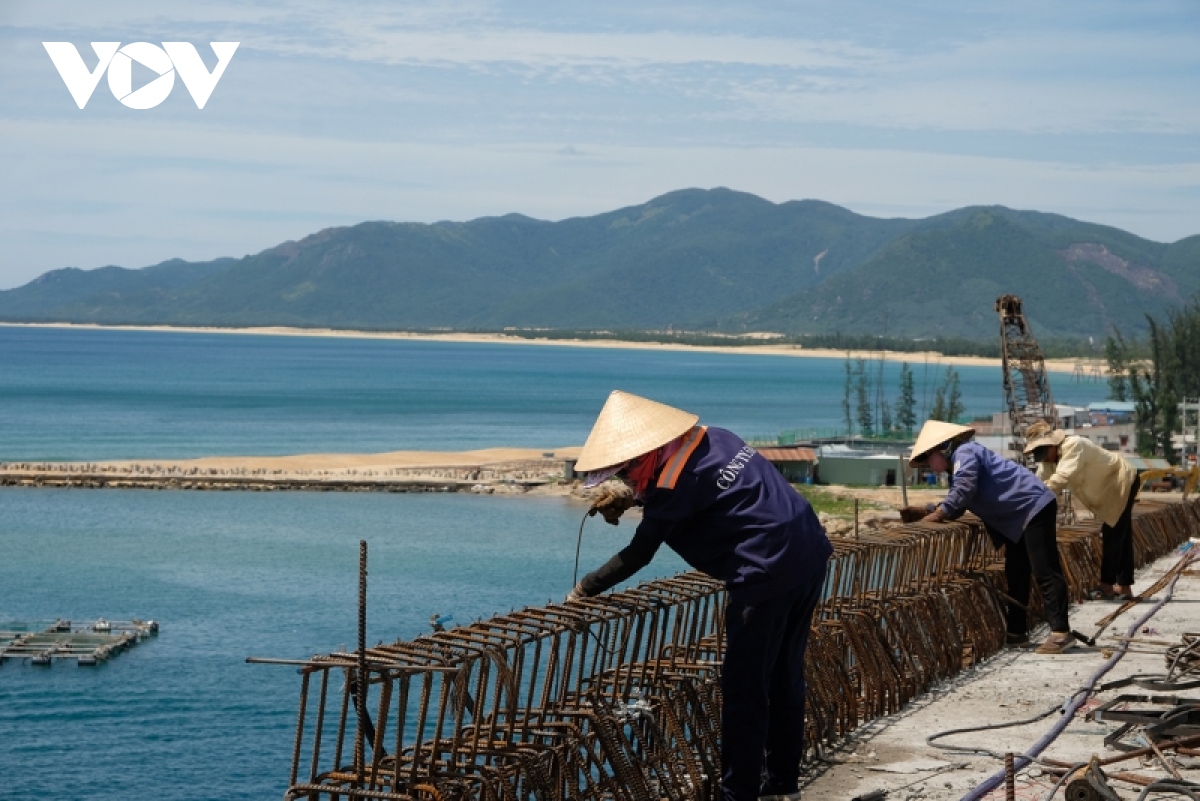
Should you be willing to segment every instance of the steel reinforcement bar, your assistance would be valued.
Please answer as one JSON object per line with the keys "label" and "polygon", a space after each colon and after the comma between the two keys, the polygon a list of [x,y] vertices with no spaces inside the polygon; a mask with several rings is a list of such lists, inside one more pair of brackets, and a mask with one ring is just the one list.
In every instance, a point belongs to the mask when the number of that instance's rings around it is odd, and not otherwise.
{"label": "steel reinforcement bar", "polygon": [[[402,799],[406,801],[609,801],[716,798],[719,772],[720,674],[724,593],[721,584],[698,573],[686,573],[589,600],[520,610],[442,632],[354,652],[333,653],[300,662],[301,691],[287,799]],[[951,525],[909,524],[865,532],[859,539],[836,539],[808,651],[808,747],[815,754],[867,721],[891,713],[936,682],[1001,650],[1006,626],[996,591],[1005,589],[1002,563],[979,521],[969,517]],[[1139,505],[1134,514],[1135,552],[1139,565],[1157,558],[1200,531],[1200,503]],[[1059,528],[1059,542],[1072,598],[1077,599],[1099,578],[1100,527],[1084,524]]]}

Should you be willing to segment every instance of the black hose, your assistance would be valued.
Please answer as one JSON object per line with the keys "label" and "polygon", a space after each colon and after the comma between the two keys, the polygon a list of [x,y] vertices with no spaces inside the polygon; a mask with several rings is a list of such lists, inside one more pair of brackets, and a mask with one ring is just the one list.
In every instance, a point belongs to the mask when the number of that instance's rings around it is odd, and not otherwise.
{"label": "black hose", "polygon": [[1169,793],[1186,795],[1194,801],[1200,801],[1200,784],[1184,780],[1169,778],[1164,778],[1153,782],[1143,788],[1135,801],[1144,801],[1150,793]]}
{"label": "black hose", "polygon": [[959,753],[973,753],[985,755],[1004,760],[1004,755],[989,749],[945,744],[940,744],[934,741],[949,736],[965,733],[972,733],[1006,728],[1030,724],[1046,718],[1062,709],[1062,705],[1057,705],[1030,718],[1015,721],[949,730],[932,734],[925,738],[926,745],[936,748]]}
{"label": "black hose", "polygon": [[1057,792],[1070,778],[1075,772],[1081,768],[1087,767],[1088,763],[1075,763],[1060,777],[1043,801],[1052,801]]}
{"label": "black hose", "polygon": [[587,519],[593,514],[592,509],[590,509],[584,515],[579,526],[575,556],[573,576],[571,587],[574,589],[578,582],[578,571],[581,548],[583,529]]}

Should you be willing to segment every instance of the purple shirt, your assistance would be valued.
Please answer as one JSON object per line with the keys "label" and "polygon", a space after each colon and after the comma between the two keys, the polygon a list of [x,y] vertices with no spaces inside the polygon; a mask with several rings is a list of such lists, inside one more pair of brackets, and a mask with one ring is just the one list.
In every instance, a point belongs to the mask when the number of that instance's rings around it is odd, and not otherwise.
{"label": "purple shirt", "polygon": [[690,566],[724,582],[730,591],[737,592],[750,603],[765,600],[792,590],[819,573],[832,553],[832,548],[811,506],[764,457],[728,430],[711,427],[687,461],[672,489],[652,485],[645,493],[643,519],[630,546],[656,550],[662,542],[677,552]]}
{"label": "purple shirt", "polygon": [[1003,458],[976,442],[967,442],[953,452],[949,491],[940,505],[947,519],[954,520],[969,510],[1011,542],[1019,542],[1032,517],[1056,499],[1053,492],[1032,472],[1023,466]]}

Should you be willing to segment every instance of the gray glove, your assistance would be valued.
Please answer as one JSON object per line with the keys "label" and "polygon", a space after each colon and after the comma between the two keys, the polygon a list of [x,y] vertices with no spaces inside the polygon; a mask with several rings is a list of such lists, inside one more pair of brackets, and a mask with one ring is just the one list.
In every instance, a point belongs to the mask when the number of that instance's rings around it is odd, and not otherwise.
{"label": "gray glove", "polygon": [[568,603],[589,597],[583,589],[581,584],[577,584],[567,595],[565,601]]}
{"label": "gray glove", "polygon": [[618,525],[620,516],[629,508],[641,505],[641,501],[637,499],[632,490],[622,485],[613,484],[604,487],[594,500],[588,512],[589,517],[600,513],[605,521],[611,525]]}

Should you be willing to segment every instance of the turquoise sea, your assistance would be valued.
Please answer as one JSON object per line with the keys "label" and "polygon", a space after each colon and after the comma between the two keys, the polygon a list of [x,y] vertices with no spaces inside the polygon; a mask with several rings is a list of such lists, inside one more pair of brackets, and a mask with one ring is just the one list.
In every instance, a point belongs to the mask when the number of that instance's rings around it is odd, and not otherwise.
{"label": "turquoise sea", "polygon": [[[450,495],[165,492],[0,488],[0,620],[155,618],[162,633],[99,668],[0,666],[0,799],[72,799],[279,798],[287,778],[299,680],[292,668],[244,664],[247,656],[301,657],[355,643],[358,540],[370,542],[369,637],[372,642],[419,635],[434,612],[460,622],[562,597],[570,587],[576,530],[584,507],[567,499]],[[840,360],[558,347],[0,327],[0,461],[473,448],[503,445],[551,447],[581,443],[607,392],[616,386],[697,411],[705,421],[746,433],[838,425],[843,374]],[[999,370],[962,367],[962,386],[969,413],[999,409]],[[583,567],[594,567],[623,545],[633,530],[591,520],[585,531]],[[1068,384],[1056,382],[1058,397],[1081,404],[1104,396],[1101,384]],[[678,572],[683,564],[664,550],[638,580]]]}
{"label": "turquoise sea", "polygon": [[[378,452],[403,449],[457,450],[501,446],[548,448],[582,443],[608,392],[617,387],[701,414],[704,421],[750,436],[796,429],[841,428],[844,361],[835,359],[507,344],[472,344],[361,339],[14,327],[0,326],[0,460],[182,458],[226,454],[288,454],[318,452]],[[1003,407],[999,368],[960,367],[961,387],[967,414],[989,414]],[[1053,377],[1058,402],[1085,403],[1103,398],[1107,387],[1098,383],[1072,383],[1066,375]],[[934,390],[944,377],[945,365],[915,361],[916,395],[931,404]],[[885,363],[882,374],[887,398],[898,395],[899,364]]]}
{"label": "turquoise sea", "polygon": [[[0,489],[0,629],[6,620],[155,618],[162,632],[98,668],[79,668],[68,662],[42,669],[15,662],[0,667],[0,799],[141,799],[280,798],[287,780],[300,680],[293,668],[244,664],[247,655],[298,658],[356,644],[358,540],[369,541],[369,642],[426,633],[430,614],[452,615],[457,624],[517,607],[561,599],[571,587],[576,530],[585,507],[565,500],[436,495],[36,490]],[[626,523],[616,529],[592,518],[585,532],[582,564],[596,566],[625,544],[633,529]],[[683,564],[664,550],[641,578],[677,573]]]}

